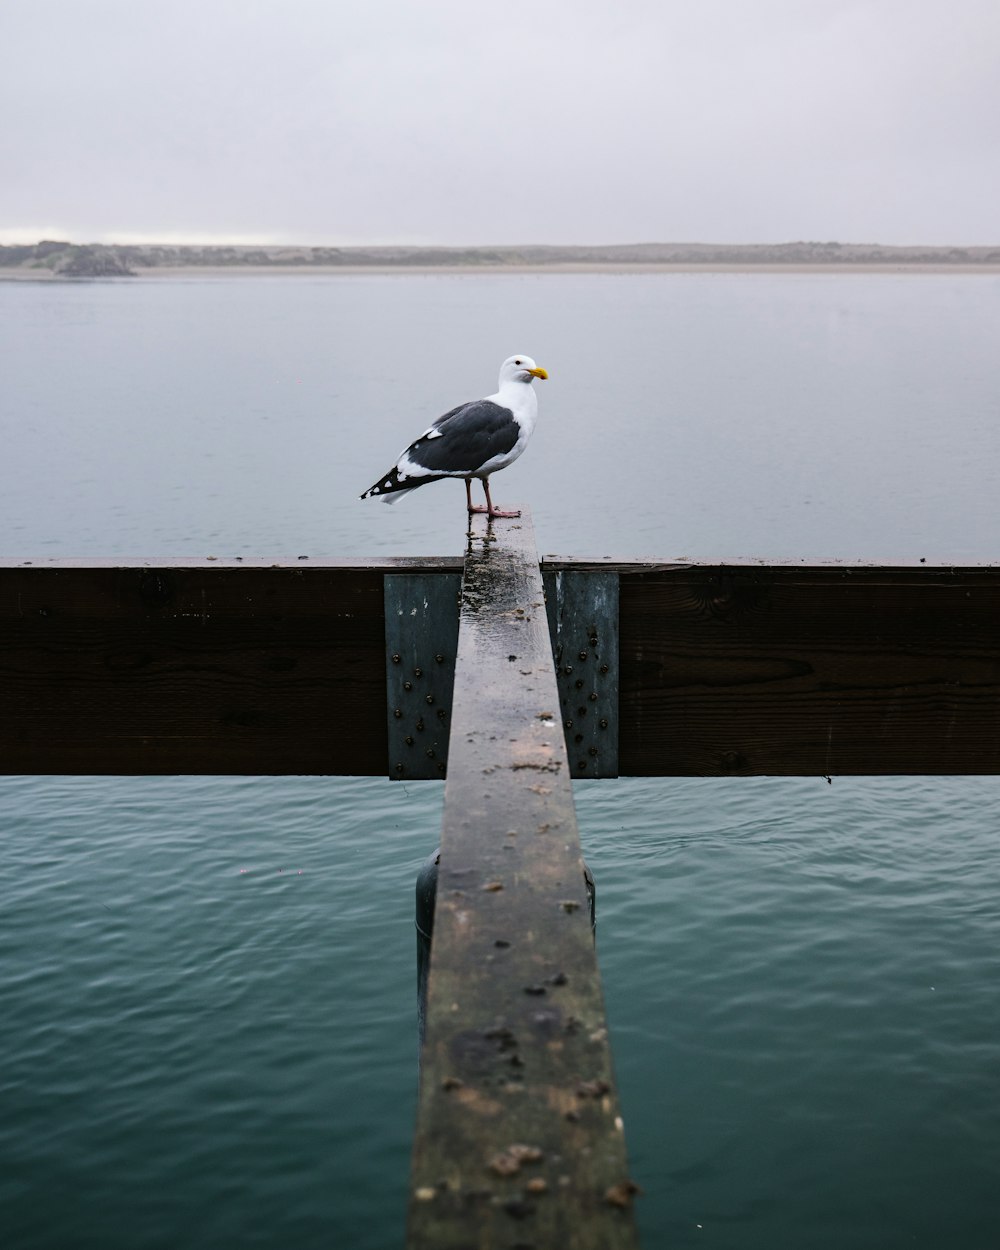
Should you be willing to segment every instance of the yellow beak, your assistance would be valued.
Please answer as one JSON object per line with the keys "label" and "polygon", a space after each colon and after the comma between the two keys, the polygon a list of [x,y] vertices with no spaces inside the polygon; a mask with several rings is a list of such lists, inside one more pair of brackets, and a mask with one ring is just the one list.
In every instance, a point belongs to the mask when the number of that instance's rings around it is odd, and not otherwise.
{"label": "yellow beak", "polygon": [[548,376],[547,372],[544,368],[537,367],[527,371],[533,376],[543,380],[547,380]]}

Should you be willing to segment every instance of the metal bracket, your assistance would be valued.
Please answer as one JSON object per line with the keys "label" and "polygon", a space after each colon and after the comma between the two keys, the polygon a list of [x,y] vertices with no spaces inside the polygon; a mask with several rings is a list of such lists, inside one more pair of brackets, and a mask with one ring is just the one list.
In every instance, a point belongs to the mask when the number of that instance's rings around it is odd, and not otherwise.
{"label": "metal bracket", "polygon": [[396,780],[443,779],[446,772],[459,622],[458,606],[461,589],[461,573],[437,573],[433,574],[385,574],[384,585],[389,777]]}
{"label": "metal bracket", "polygon": [[[385,574],[384,583],[389,777],[396,780],[443,779],[446,773],[458,632],[461,573]],[[548,620],[571,774],[575,778],[618,777],[619,621],[618,576],[614,571],[573,569],[543,572]]]}
{"label": "metal bracket", "polygon": [[575,778],[618,777],[619,710],[619,579],[616,571],[569,569],[543,572],[547,611],[571,775]]}

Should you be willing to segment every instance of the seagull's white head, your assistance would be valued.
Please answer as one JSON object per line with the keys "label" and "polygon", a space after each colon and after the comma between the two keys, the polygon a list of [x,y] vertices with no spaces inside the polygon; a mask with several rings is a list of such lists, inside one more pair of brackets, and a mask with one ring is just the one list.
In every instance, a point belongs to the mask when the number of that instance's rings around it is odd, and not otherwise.
{"label": "seagull's white head", "polygon": [[520,354],[507,358],[500,367],[499,384],[501,388],[507,383],[514,382],[520,382],[531,383],[536,377],[545,380],[548,376],[545,369],[537,366],[532,358],[526,355]]}

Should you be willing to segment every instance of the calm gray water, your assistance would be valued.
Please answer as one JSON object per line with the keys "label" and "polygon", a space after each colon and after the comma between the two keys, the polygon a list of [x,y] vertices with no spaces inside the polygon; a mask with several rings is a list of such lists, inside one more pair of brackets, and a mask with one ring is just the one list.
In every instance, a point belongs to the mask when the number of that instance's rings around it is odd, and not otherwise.
{"label": "calm gray water", "polygon": [[[491,390],[501,357],[527,350],[551,371],[530,452],[494,483],[499,503],[531,505],[543,551],[574,554],[995,561],[1000,547],[994,498],[1000,452],[1000,282],[991,276],[621,276],[261,277],[46,285],[0,283],[0,555],[14,559],[54,556],[459,554],[464,540],[463,487],[447,482],[389,508],[354,498],[444,406]],[[362,779],[0,778],[0,1244],[23,1248],[396,1247],[402,1236],[415,1083],[412,881],[437,839],[442,787]],[[600,781],[576,788],[585,852],[598,880],[600,954],[645,1247],[958,1247],[991,1250],[1000,1243],[1000,917],[999,783],[993,779]]]}

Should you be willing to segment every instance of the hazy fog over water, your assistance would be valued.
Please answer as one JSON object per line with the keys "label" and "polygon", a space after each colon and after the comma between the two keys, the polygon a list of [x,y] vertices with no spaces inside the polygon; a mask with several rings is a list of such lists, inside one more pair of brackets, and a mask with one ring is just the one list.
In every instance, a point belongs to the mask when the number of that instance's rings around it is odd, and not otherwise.
{"label": "hazy fog over water", "polygon": [[142,0],[6,0],[1,7],[0,162],[3,178],[0,243],[66,236],[78,241],[145,240],[462,243],[823,240],[969,244],[996,242],[1000,183],[1000,7],[992,0],[756,0],[707,0],[695,6],[675,0],[557,0],[472,7],[454,0],[372,0],[363,6],[331,5],[322,0]]}

